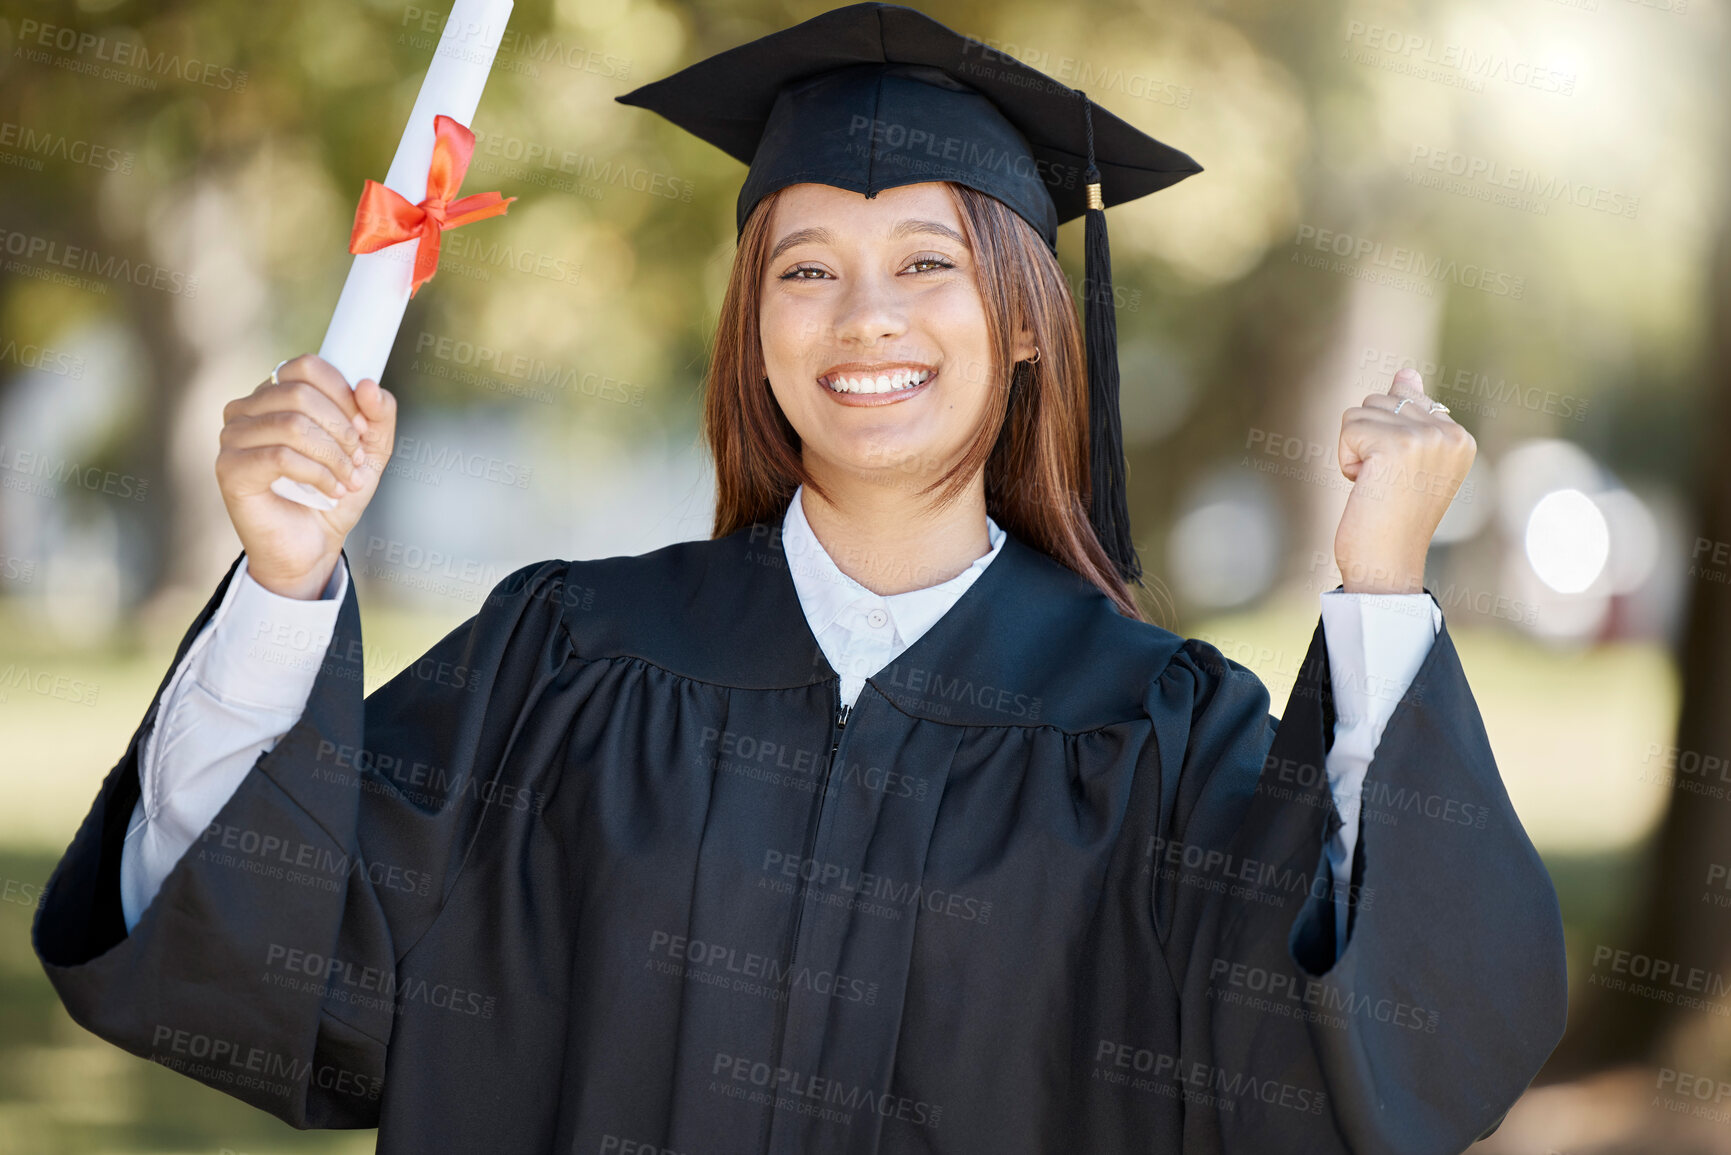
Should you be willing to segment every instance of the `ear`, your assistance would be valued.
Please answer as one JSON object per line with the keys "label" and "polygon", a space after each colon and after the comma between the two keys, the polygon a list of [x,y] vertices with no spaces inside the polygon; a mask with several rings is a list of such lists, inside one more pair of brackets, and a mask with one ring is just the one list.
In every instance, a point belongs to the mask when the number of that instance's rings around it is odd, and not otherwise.
{"label": "ear", "polygon": [[1032,330],[1025,327],[1017,331],[1013,344],[1013,361],[1029,361],[1035,359],[1036,351]]}

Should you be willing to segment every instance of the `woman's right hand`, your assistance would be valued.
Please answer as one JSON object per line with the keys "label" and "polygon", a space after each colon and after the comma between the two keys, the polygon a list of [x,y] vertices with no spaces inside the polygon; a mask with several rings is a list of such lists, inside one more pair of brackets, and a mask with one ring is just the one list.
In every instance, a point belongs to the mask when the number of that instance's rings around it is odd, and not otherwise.
{"label": "woman's right hand", "polygon": [[[279,367],[276,385],[267,378],[248,395],[226,405],[215,471],[225,505],[247,556],[248,573],[264,588],[281,596],[310,600],[319,598],[337,565],[346,537],[372,498],[394,447],[396,399],[371,378],[364,378],[353,392],[339,370],[316,355],[304,354]],[[338,503],[333,510],[318,510],[287,500],[269,489],[279,475],[310,484]]]}

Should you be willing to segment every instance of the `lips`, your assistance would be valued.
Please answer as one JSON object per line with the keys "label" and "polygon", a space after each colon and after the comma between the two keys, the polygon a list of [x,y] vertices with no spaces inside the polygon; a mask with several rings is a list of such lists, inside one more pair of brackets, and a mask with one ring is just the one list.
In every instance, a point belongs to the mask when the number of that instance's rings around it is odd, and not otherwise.
{"label": "lips", "polygon": [[902,392],[917,388],[935,375],[935,370],[925,366],[901,365],[855,367],[833,370],[819,377],[818,382],[835,394],[866,395]]}

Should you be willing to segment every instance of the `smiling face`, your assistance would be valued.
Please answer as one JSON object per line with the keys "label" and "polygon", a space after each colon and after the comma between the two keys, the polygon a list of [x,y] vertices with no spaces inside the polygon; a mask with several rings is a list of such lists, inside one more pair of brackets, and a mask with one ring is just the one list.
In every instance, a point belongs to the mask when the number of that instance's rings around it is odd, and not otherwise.
{"label": "smiling face", "polygon": [[[769,222],[770,252],[761,286],[759,322],[764,363],[776,401],[801,440],[804,465],[823,480],[839,476],[926,484],[964,454],[985,414],[999,370],[961,214],[947,186],[934,182],[888,188],[873,198],[824,184],[798,184],[781,191]],[[1033,358],[1033,346],[1025,330],[1013,340],[1014,360]]]}

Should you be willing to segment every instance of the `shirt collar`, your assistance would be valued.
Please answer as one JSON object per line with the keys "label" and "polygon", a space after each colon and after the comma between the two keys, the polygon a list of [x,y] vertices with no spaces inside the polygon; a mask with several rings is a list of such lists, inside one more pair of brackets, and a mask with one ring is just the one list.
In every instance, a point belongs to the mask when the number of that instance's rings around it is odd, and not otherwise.
{"label": "shirt collar", "polygon": [[795,489],[783,519],[782,544],[798,597],[814,635],[821,635],[847,607],[858,602],[886,609],[904,643],[910,644],[932,626],[999,554],[1007,535],[988,514],[986,519],[990,549],[958,575],[936,585],[887,596],[876,594],[841,571],[816,537],[802,511],[803,484]]}

